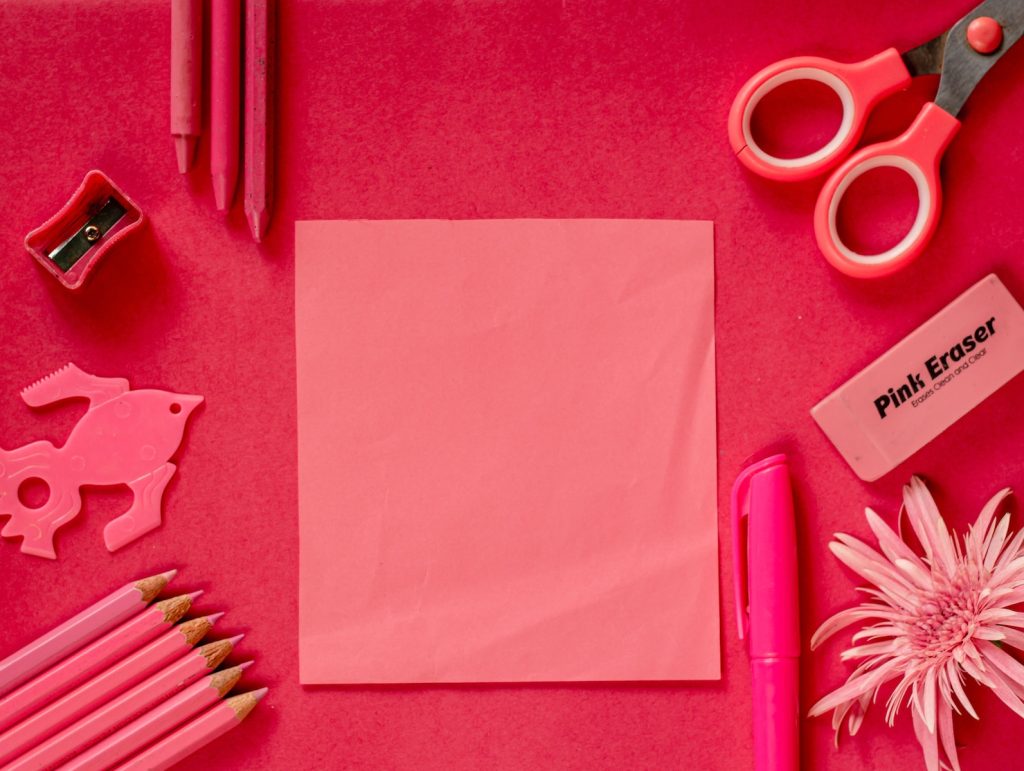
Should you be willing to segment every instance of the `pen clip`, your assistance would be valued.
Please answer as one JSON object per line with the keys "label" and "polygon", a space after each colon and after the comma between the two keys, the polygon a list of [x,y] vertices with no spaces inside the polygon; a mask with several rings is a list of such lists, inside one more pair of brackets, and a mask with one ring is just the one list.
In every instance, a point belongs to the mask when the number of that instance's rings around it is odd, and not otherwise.
{"label": "pen clip", "polygon": [[786,462],[786,455],[776,454],[747,466],[737,477],[732,487],[731,500],[731,513],[734,585],[738,633],[740,640],[747,640],[749,636],[749,601],[748,544],[748,526],[750,510],[750,486],[752,478],[762,471]]}
{"label": "pen clip", "polygon": [[749,626],[749,601],[747,569],[747,519],[749,515],[749,481],[755,466],[751,466],[741,472],[733,484],[731,496],[731,516],[734,586],[737,626],[740,640],[746,640]]}

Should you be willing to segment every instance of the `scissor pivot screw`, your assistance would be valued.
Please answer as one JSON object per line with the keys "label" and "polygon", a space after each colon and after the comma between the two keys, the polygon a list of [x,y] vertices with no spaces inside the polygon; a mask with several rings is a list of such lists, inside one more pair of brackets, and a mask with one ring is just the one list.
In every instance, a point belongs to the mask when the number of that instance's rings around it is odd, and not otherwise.
{"label": "scissor pivot screw", "polygon": [[968,43],[973,50],[980,54],[987,55],[995,52],[1000,48],[1003,37],[1002,25],[996,20],[990,17],[978,17],[971,21],[967,28],[966,35]]}
{"label": "scissor pivot screw", "polygon": [[84,235],[87,241],[92,242],[98,241],[102,234],[97,226],[93,225],[89,225],[84,230]]}

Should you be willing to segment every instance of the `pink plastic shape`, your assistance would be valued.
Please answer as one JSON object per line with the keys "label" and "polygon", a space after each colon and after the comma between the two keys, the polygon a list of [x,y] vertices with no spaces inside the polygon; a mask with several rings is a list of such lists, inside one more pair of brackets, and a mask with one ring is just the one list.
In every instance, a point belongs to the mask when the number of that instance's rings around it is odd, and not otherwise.
{"label": "pink plastic shape", "polygon": [[[925,104],[912,125],[897,138],[865,147],[852,155],[828,178],[819,195],[814,212],[814,230],[819,248],[830,264],[843,273],[858,278],[882,277],[895,272],[914,260],[923,252],[937,228],[941,209],[941,187],[939,179],[939,166],[942,155],[961,125],[959,120],[935,104],[930,102]],[[879,167],[893,167],[906,172],[915,183],[919,202],[914,223],[901,241],[889,249],[877,254],[867,255],[856,252],[845,244],[838,233],[837,216],[840,201],[853,182],[862,174]]]}
{"label": "pink plastic shape", "polygon": [[[21,391],[22,398],[30,407],[39,407],[72,398],[88,398],[90,405],[61,448],[43,439],[12,450],[0,450],[0,515],[11,516],[0,534],[6,537],[22,536],[21,552],[55,559],[54,531],[75,517],[81,508],[80,487],[84,485],[127,485],[135,495],[131,507],[104,527],[105,546],[112,552],[160,525],[162,495],[177,467],[169,460],[179,447],[188,417],[203,397],[150,389],[130,390],[127,379],[92,376],[71,364]],[[19,499],[21,486],[42,480],[48,490],[48,498],[36,508]]]}
{"label": "pink plastic shape", "polygon": [[[740,89],[731,107],[728,122],[730,142],[738,158],[747,168],[763,177],[780,181],[796,181],[812,178],[835,166],[857,143],[867,122],[869,113],[881,99],[910,85],[911,77],[898,51],[891,48],[871,58],[857,63],[841,63],[821,57],[795,57],[776,62],[757,73]],[[800,80],[817,81],[831,88],[839,97],[843,110],[840,126],[835,135],[823,147],[802,157],[782,158],[771,155],[756,143],[751,130],[752,115],[758,104],[766,95],[783,84]]]}
{"label": "pink plastic shape", "polygon": [[713,234],[711,223],[673,220],[523,220],[298,222],[296,233],[296,298],[300,552],[300,676],[303,683],[454,682],[716,679],[720,676],[716,524]]}
{"label": "pink plastic shape", "polygon": [[[30,232],[25,239],[26,250],[64,286],[72,290],[79,289],[104,255],[142,225],[145,217],[138,205],[119,188],[112,180],[99,170],[92,170],[87,173],[82,183],[65,205],[42,225]],[[65,272],[49,256],[53,250],[77,232],[103,205],[110,198],[114,198],[126,212],[95,244],[92,248]]]}

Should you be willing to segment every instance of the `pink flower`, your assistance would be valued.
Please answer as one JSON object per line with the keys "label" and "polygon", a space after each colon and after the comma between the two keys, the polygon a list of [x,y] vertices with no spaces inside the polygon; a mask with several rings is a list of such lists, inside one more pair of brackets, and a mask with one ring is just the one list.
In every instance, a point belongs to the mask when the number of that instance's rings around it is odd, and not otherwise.
{"label": "pink flower", "polygon": [[841,659],[860,661],[844,685],[821,699],[809,712],[812,717],[834,710],[832,723],[838,735],[845,717],[851,736],[857,732],[867,709],[885,683],[897,681],[887,703],[886,721],[891,726],[903,702],[908,703],[928,771],[940,769],[940,749],[953,770],[960,771],[953,734],[953,710],[977,717],[963,686],[966,676],[989,688],[1011,709],[1024,718],[1024,667],[1006,649],[1024,649],[1024,612],[1012,608],[1024,601],[1024,530],[1009,539],[1009,514],[996,515],[1011,490],[1002,490],[986,504],[961,543],[950,534],[925,484],[915,476],[904,490],[904,510],[925,555],[919,556],[871,508],[866,510],[867,520],[881,551],[853,537],[839,533],[829,547],[838,559],[874,586],[860,589],[873,599],[834,615],[818,629],[811,641],[812,650],[840,629],[859,622],[872,622],[852,635],[855,646],[841,653]]}

